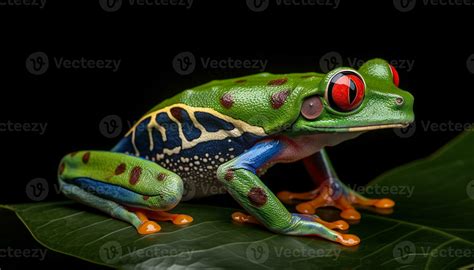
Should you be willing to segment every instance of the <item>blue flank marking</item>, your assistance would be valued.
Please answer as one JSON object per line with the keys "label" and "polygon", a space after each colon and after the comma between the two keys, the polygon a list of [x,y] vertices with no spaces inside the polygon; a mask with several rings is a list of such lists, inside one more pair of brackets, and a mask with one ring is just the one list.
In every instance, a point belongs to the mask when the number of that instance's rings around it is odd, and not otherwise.
{"label": "blue flank marking", "polygon": [[[142,158],[146,156],[153,157],[157,154],[162,154],[164,148],[171,149],[181,145],[181,141],[177,124],[169,118],[167,114],[163,112],[156,115],[156,120],[166,131],[167,141],[163,142],[160,132],[154,128],[151,135],[154,141],[154,147],[150,152],[149,136],[147,126],[150,121],[150,117],[146,118],[137,125],[135,132],[135,144]],[[244,152],[244,150],[250,148],[259,140],[263,138],[254,134],[245,132],[239,137],[230,137],[220,140],[213,140],[201,143],[190,149],[181,150],[179,154],[168,157],[174,159],[177,157],[192,157],[196,156],[203,157],[207,154],[212,158],[216,155],[227,160],[232,156],[236,157]],[[234,125],[226,121],[220,119],[208,113],[200,112],[196,112],[195,114],[197,121],[204,121],[203,126],[209,131],[226,130],[230,130],[234,129]],[[194,126],[187,111],[181,110],[183,133],[188,140],[197,138],[202,135],[200,130]],[[133,136],[129,135],[120,140],[116,146],[111,150],[114,152],[127,152],[134,156],[135,151],[131,140]]]}
{"label": "blue flank marking", "polygon": [[246,152],[238,157],[235,163],[234,168],[242,168],[250,171],[255,174],[257,169],[264,165],[267,162],[280,153],[283,148],[283,144],[279,141],[275,141],[264,141],[257,144],[251,148]]}
{"label": "blue flank marking", "polygon": [[109,184],[87,178],[75,178],[70,181],[82,189],[88,192],[103,198],[109,199],[118,202],[126,203],[132,205],[143,205],[143,199],[142,195],[136,193],[122,187],[111,184]]}
{"label": "blue flank marking", "polygon": [[194,114],[199,123],[209,132],[215,132],[219,130],[230,130],[234,129],[234,125],[213,115],[209,113],[201,112],[195,112]]}
{"label": "blue flank marking", "polygon": [[192,124],[192,120],[191,120],[187,111],[183,109],[183,110],[180,111],[182,120],[182,130],[185,137],[188,141],[191,141],[200,137],[201,135],[201,131]]}
{"label": "blue flank marking", "polygon": [[[159,113],[156,117],[156,121],[166,130],[166,134],[167,140],[165,144],[165,148],[172,149],[178,146],[181,146],[181,140],[179,136],[178,124],[177,124],[169,118],[167,114],[163,112],[164,113]],[[163,148],[163,145],[155,145],[155,150],[157,146],[161,149]],[[143,142],[137,141],[135,142],[139,143]]]}
{"label": "blue flank marking", "polygon": [[147,129],[147,125],[148,125],[150,121],[150,117],[149,117],[140,122],[136,128],[137,132],[135,134],[135,141],[139,141],[143,143],[137,144],[136,143],[137,149],[141,152],[148,152],[149,150],[149,142]]}

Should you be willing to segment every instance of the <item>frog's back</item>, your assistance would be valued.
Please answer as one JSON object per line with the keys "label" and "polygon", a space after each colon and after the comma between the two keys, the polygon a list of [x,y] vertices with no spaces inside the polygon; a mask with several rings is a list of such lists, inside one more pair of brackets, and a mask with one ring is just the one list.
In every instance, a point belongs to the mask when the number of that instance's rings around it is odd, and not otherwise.
{"label": "frog's back", "polygon": [[151,111],[157,110],[175,104],[184,104],[194,107],[208,108],[233,118],[242,120],[251,125],[263,127],[267,134],[273,134],[278,132],[294,121],[299,116],[299,107],[298,103],[302,101],[300,94],[303,88],[299,87],[301,81],[314,81],[316,85],[322,75],[315,73],[287,74],[279,74],[261,73],[259,74],[237,78],[213,81],[185,91],[171,98],[166,100],[154,107]]}

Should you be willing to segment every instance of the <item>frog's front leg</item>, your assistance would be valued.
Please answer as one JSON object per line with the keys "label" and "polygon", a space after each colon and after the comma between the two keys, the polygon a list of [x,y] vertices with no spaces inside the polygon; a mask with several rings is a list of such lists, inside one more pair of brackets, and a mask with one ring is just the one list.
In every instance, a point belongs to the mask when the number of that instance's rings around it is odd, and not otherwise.
{"label": "frog's front leg", "polygon": [[341,182],[337,176],[333,168],[325,150],[323,148],[321,151],[303,160],[306,168],[312,178],[319,186],[316,190],[303,193],[294,193],[286,191],[279,192],[277,195],[280,200],[286,203],[291,204],[296,201],[308,201],[297,204],[296,208],[298,212],[306,214],[314,214],[318,207],[333,206],[339,208],[341,212],[340,216],[345,219],[350,220],[358,220],[362,217],[359,212],[352,206],[355,204],[366,206],[374,206],[378,208],[390,208],[394,206],[394,202],[388,198],[378,199],[370,199],[366,198],[352,190]]}
{"label": "frog's front leg", "polygon": [[293,214],[288,212],[287,210],[274,194],[264,185],[256,174],[257,170],[269,162],[276,159],[281,152],[285,148],[284,142],[277,140],[269,140],[260,142],[246,152],[220,166],[217,173],[218,178],[223,184],[232,197],[239,202],[244,209],[248,212],[260,223],[269,229],[275,232],[290,235],[306,235],[311,236],[316,235],[342,244],[348,246],[357,245],[360,241],[358,237],[354,235],[340,233],[330,229],[318,221],[318,217],[311,215]]}
{"label": "frog's front leg", "polygon": [[134,226],[140,234],[147,234],[157,232],[161,229],[159,225],[148,219],[159,220],[170,220],[177,224],[183,224],[193,221],[190,216],[164,212],[171,209],[180,201],[183,191],[183,183],[179,176],[163,168],[154,162],[120,153],[97,151],[81,151],[65,156],[60,163],[59,172],[59,182],[63,193],[70,198],[103,211],[114,217],[130,223]]}

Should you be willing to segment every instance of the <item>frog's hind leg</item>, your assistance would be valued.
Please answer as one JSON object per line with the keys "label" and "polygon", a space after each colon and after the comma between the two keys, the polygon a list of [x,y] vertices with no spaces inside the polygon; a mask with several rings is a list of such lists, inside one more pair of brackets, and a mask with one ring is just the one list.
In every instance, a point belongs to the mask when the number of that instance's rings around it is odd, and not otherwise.
{"label": "frog's hind leg", "polygon": [[105,199],[88,192],[81,188],[75,185],[66,183],[60,179],[61,190],[67,197],[74,200],[97,209],[108,214],[113,217],[132,224],[140,234],[149,234],[157,232],[161,230],[161,227],[156,223],[149,220],[138,212],[132,213],[123,206],[113,201]]}
{"label": "frog's hind leg", "polygon": [[[83,151],[66,156],[62,161],[59,170],[59,182],[61,186],[61,190],[65,195],[82,203],[89,205],[105,212],[116,218],[129,222],[137,228],[138,232],[144,234],[160,231],[160,226],[150,219],[157,219],[154,212],[168,211],[176,206],[181,199],[183,191],[183,182],[179,176],[163,168],[154,162],[120,153],[96,151]],[[183,223],[192,221],[191,217],[183,215],[179,216],[169,216],[176,223]]]}
{"label": "frog's hind leg", "polygon": [[314,214],[317,208],[327,206],[333,206],[341,210],[340,216],[345,219],[350,220],[359,220],[361,217],[360,213],[354,208],[354,205],[369,206],[373,206],[379,209],[385,209],[392,208],[395,203],[391,200],[387,198],[377,199],[368,199],[352,190],[341,182],[337,176],[324,149],[312,156],[305,159],[304,164],[314,181],[320,184],[318,188],[310,192],[296,193],[285,191],[279,192],[277,195],[282,202],[289,204],[299,201],[305,201],[297,204],[296,208],[298,212],[305,214]]}

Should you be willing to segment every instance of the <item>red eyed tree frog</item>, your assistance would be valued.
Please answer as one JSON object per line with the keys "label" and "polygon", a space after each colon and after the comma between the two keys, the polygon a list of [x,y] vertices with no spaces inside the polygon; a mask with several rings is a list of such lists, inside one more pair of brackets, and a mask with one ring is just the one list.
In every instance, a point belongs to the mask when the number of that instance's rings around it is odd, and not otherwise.
{"label": "red eyed tree frog", "polygon": [[[403,128],[414,120],[413,105],[414,98],[411,94],[398,88],[399,78],[397,70],[382,59],[372,59],[357,69],[341,67],[324,74],[315,73],[275,74],[264,73],[232,79],[214,81],[182,92],[158,104],[142,117],[111,151],[80,151],[65,155],[59,166],[59,181],[61,189],[66,196],[107,213],[113,217],[131,223],[140,234],[152,234],[162,229],[156,221],[170,220],[175,224],[184,224],[194,221],[189,215],[167,213],[183,199],[183,194],[192,189],[193,196],[184,196],[196,198],[212,195],[217,191],[228,192],[248,213],[235,212],[232,217],[235,222],[258,223],[274,232],[289,235],[317,236],[348,246],[356,245],[361,241],[357,236],[336,231],[349,229],[346,221],[326,222],[314,214],[317,207],[334,206],[341,210],[340,216],[347,220],[359,220],[361,215],[353,208],[356,204],[381,208],[393,208],[394,202],[389,199],[368,199],[350,189],[341,182],[334,171],[324,148],[354,138],[367,131],[385,128]],[[318,188],[305,193],[280,192],[275,196],[258,177],[274,164],[294,162],[302,160]],[[290,203],[297,200],[301,201],[295,208],[300,213],[290,213],[282,203]]]}

